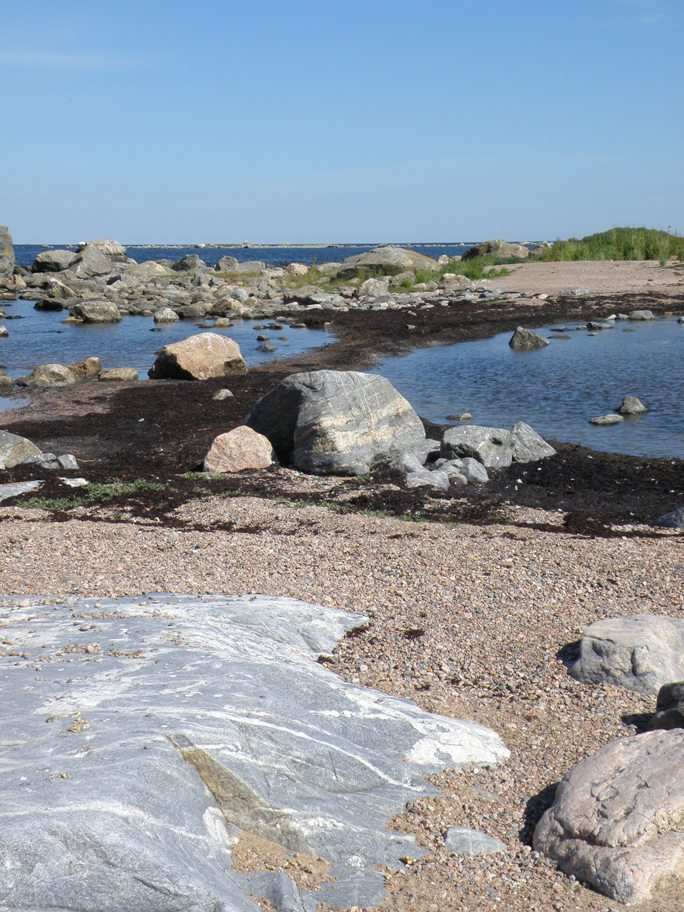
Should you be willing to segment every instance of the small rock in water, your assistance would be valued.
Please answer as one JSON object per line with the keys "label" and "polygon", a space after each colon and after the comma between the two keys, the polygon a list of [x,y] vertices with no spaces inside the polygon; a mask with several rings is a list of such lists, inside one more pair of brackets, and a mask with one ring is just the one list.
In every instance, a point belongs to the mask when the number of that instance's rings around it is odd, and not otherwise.
{"label": "small rock in water", "polygon": [[649,410],[637,396],[627,395],[623,399],[617,411],[622,415],[634,415],[643,414]]}
{"label": "small rock in water", "polygon": [[618,424],[623,422],[624,418],[618,414],[610,413],[605,415],[591,418],[590,423],[597,426],[609,426]]}
{"label": "small rock in water", "polygon": [[629,315],[629,319],[633,321],[646,321],[655,320],[655,316],[651,310],[647,309],[633,310]]}
{"label": "small rock in water", "polygon": [[516,351],[531,351],[541,349],[549,345],[549,341],[544,337],[533,331],[519,326],[515,331],[509,341],[509,346]]}
{"label": "small rock in water", "polygon": [[446,847],[453,853],[466,856],[494,854],[506,851],[506,847],[502,842],[479,831],[466,828],[450,827],[446,833],[445,842]]}

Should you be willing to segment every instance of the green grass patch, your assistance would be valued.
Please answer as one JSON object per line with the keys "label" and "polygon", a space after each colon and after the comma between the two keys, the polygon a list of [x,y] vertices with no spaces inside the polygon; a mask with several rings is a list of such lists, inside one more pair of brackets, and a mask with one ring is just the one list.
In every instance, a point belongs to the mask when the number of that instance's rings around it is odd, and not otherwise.
{"label": "green grass patch", "polygon": [[654,229],[617,227],[604,232],[594,234],[578,239],[558,240],[550,247],[542,251],[538,258],[544,261],[613,260],[623,261],[638,260],[657,260],[664,266],[671,258],[684,259],[684,237],[664,231]]}
{"label": "green grass patch", "polygon": [[155,482],[149,482],[141,479],[130,482],[114,481],[103,483],[92,483],[85,487],[74,490],[74,494],[70,497],[43,497],[39,496],[23,499],[17,502],[17,506],[29,509],[41,509],[53,511],[64,511],[83,506],[106,502],[120,497],[133,496],[141,493],[162,491],[166,485]]}

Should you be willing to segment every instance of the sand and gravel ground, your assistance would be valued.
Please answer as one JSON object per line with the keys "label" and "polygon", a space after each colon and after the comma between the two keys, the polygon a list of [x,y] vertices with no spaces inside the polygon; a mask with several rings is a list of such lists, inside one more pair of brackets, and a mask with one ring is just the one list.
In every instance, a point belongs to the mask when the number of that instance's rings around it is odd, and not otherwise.
{"label": "sand and gravel ground", "polygon": [[494,289],[532,294],[565,294],[580,288],[593,294],[619,294],[636,293],[681,294],[684,283],[684,266],[670,267],[661,267],[657,261],[587,261],[565,262],[531,262],[505,267],[511,270],[512,275],[499,279],[491,280],[490,287]]}
{"label": "sand and gravel ground", "polygon": [[[319,506],[294,506],[249,496],[209,497],[178,506],[173,527],[112,507],[91,515],[85,509],[61,523],[40,510],[0,507],[4,546],[0,555],[0,593],[107,596],[159,591],[235,594],[249,592],[293,597],[369,614],[369,627],[340,644],[332,666],[343,677],[413,700],[427,710],[479,721],[499,731],[513,753],[510,760],[497,768],[468,772],[448,771],[435,778],[442,796],[419,801],[394,822],[397,827],[415,832],[428,855],[388,875],[385,909],[418,912],[507,909],[511,912],[602,912],[620,907],[563,876],[531,850],[529,833],[550,798],[550,788],[573,764],[608,741],[636,731],[624,718],[653,710],[649,700],[613,687],[583,685],[570,678],[558,651],[576,641],[584,626],[601,617],[652,612],[684,617],[684,538],[677,533],[625,526],[624,537],[595,538],[569,533],[558,512],[511,506],[499,522],[485,526],[415,522],[361,514],[340,514]],[[451,858],[441,844],[445,829],[451,825],[479,828],[505,842],[507,854],[477,859]],[[672,885],[643,912],[681,911],[681,886]]]}

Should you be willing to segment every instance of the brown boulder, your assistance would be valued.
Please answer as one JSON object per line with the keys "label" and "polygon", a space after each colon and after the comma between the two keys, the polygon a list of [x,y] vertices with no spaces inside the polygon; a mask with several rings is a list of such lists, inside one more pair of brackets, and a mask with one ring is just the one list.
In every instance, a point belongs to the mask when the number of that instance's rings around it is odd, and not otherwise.
{"label": "brown boulder", "polygon": [[206,332],[193,335],[182,341],[164,346],[157,356],[155,363],[148,373],[152,379],[169,379],[202,380],[246,372],[246,364],[241,354],[239,345],[231,339],[211,332]]}
{"label": "brown boulder", "polygon": [[240,426],[215,438],[207,455],[204,462],[204,471],[216,473],[231,473],[251,469],[260,469],[268,467],[273,463],[274,451],[269,439],[246,426]]}

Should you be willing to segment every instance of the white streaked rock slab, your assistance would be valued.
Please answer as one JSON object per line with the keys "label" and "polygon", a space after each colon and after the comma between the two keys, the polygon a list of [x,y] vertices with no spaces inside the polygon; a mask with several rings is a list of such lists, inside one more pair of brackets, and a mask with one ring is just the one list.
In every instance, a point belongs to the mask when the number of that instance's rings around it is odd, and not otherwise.
{"label": "white streaked rock slab", "polygon": [[[157,595],[144,598],[47,603],[7,598],[0,601],[3,634],[12,644],[1,658],[2,724],[0,738],[0,907],[87,912],[258,912],[253,895],[267,895],[278,909],[313,912],[318,902],[365,906],[381,900],[383,880],[377,866],[397,864],[401,854],[420,854],[411,836],[387,831],[387,821],[409,800],[434,791],[424,777],[444,767],[496,763],[509,753],[496,734],[482,726],[427,714],[413,704],[345,682],[318,662],[346,632],[365,623],[365,618],[293,600],[262,597],[223,598]],[[242,832],[268,839],[291,851],[305,852],[329,860],[334,880],[315,892],[301,890],[282,873],[239,874],[231,868],[231,848]]]}

